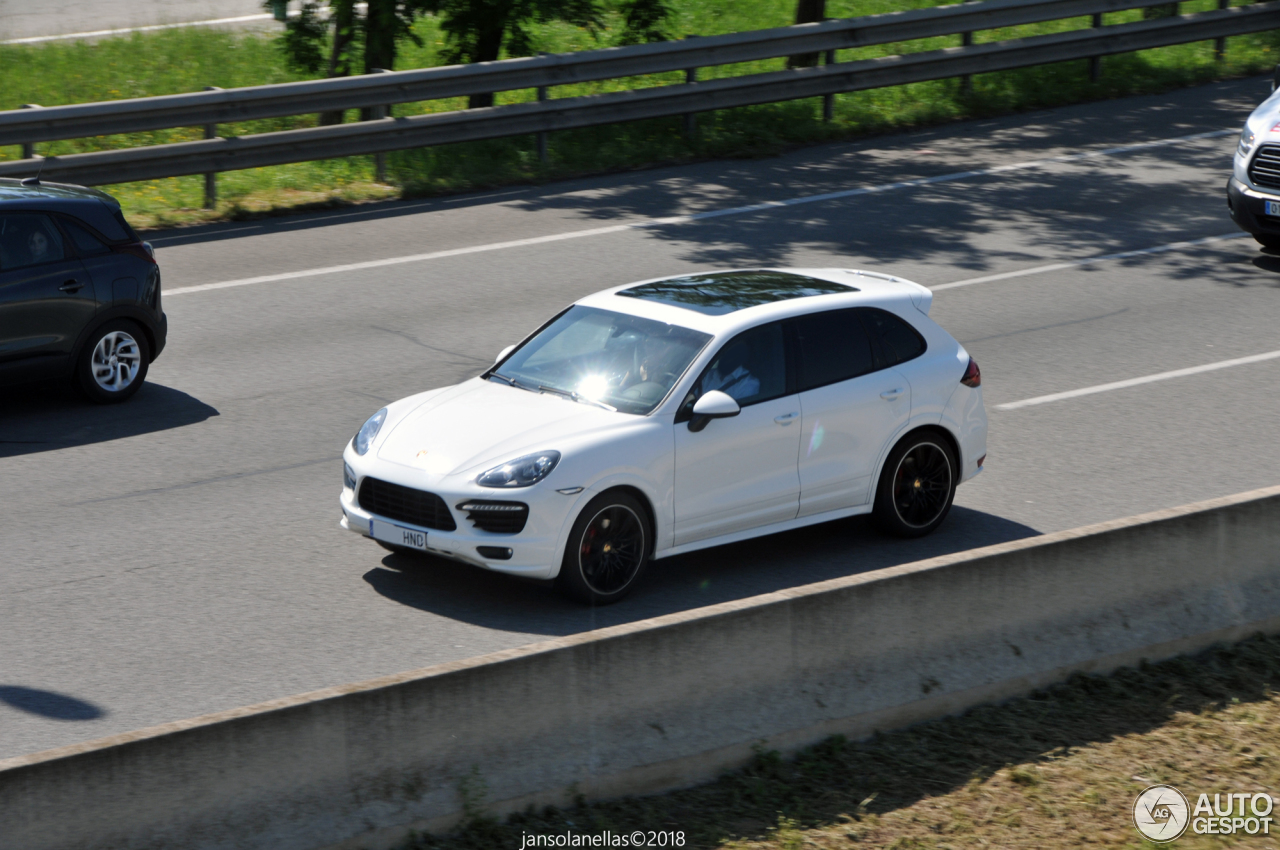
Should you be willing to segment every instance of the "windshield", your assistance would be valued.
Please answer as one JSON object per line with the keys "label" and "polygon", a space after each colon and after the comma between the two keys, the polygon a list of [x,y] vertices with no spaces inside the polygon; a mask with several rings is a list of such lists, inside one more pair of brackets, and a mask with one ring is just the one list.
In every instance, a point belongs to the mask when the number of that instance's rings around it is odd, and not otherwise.
{"label": "windshield", "polygon": [[574,306],[546,327],[493,371],[491,376],[530,390],[564,393],[585,402],[601,404],[626,413],[648,414],[668,393],[698,353],[712,339],[710,335],[674,325],[585,306]]}

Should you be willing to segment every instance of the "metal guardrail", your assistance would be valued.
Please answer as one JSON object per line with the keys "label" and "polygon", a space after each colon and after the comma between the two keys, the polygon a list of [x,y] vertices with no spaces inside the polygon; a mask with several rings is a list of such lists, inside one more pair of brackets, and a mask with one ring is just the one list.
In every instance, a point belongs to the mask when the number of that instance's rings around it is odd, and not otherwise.
{"label": "metal guardrail", "polygon": [[[91,185],[231,170],[615,123],[890,86],[1095,57],[1280,28],[1280,0],[1269,0],[1252,5],[1027,38],[804,68],[609,93],[287,131],[0,163],[0,176],[28,176],[40,169],[44,178]],[[1155,5],[1151,0],[991,0],[683,41],[336,79],[100,103],[0,112],[0,145],[179,126],[216,124],[266,117],[564,84],[917,39]]]}
{"label": "metal guardrail", "polygon": [[245,121],[263,118],[553,86],[759,60],[796,54],[860,47],[1118,11],[1154,4],[1154,0],[992,0],[662,43],[342,78],[53,107],[38,111],[0,111],[0,145]]}

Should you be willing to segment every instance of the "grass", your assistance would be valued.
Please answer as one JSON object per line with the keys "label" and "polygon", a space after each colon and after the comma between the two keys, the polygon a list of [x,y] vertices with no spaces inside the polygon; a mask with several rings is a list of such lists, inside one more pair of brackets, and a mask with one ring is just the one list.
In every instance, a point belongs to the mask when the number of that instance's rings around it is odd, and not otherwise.
{"label": "grass", "polygon": [[[834,121],[823,123],[817,98],[700,115],[698,136],[687,139],[677,118],[552,133],[549,163],[539,163],[533,136],[404,151],[388,155],[388,185],[374,183],[372,157],[359,156],[220,174],[218,210],[202,211],[203,177],[194,176],[104,187],[121,199],[130,217],[141,226],[159,226],[220,218],[247,218],[283,209],[341,204],[377,198],[439,194],[701,159],[767,156],[800,145],[1077,102],[1162,91],[1213,80],[1258,73],[1271,67],[1280,51],[1280,31],[1230,38],[1225,59],[1217,61],[1210,41],[1105,58],[1101,81],[1090,82],[1085,61],[977,76],[967,93],[953,79],[836,96]],[[188,28],[84,42],[0,46],[0,110],[35,102],[45,106],[201,90],[207,84],[227,88],[302,79],[286,65],[273,40],[258,34]],[[785,25],[791,22],[795,0],[755,0],[749,3],[681,0],[671,26],[672,33],[706,35]],[[201,127],[39,144],[38,153],[50,155],[202,138]],[[535,48],[555,52],[606,46],[616,37],[616,26],[595,37],[577,28],[554,22],[535,27]],[[415,28],[424,45],[403,44],[397,69],[435,66],[444,41],[434,18],[423,18]],[[554,88],[552,98],[679,82],[681,74],[663,74]],[[830,0],[828,14],[850,16],[934,5],[920,0]],[[316,125],[315,114],[220,125],[222,135],[242,135]],[[955,45],[959,36],[841,51],[840,61]],[[1087,17],[976,34],[978,43],[1089,26]],[[781,69],[786,60],[778,59],[701,70],[701,79]],[[395,105],[395,115],[463,109],[464,98]],[[501,92],[499,104],[531,100],[533,91]],[[1107,24],[1139,19],[1141,10],[1107,14]],[[1216,0],[1187,0],[1184,12],[1216,8]],[[0,160],[20,156],[17,147],[0,148]]]}
{"label": "grass", "polygon": [[[854,743],[834,737],[788,760],[761,751],[750,766],[703,787],[660,796],[525,812],[501,821],[481,815],[473,799],[471,821],[453,836],[421,836],[407,847],[413,850],[491,850],[523,847],[523,835],[683,830],[687,847],[731,850],[871,847],[904,850],[1084,846],[1108,848],[1152,848],[1133,827],[1129,812],[1138,793],[1152,783],[1178,786],[1194,806],[1197,794],[1280,789],[1280,639],[1258,635],[1240,643],[1100,677],[1077,675],[1066,682],[1028,696]],[[1193,836],[1189,830],[1176,844],[1187,849],[1276,846],[1272,839]]]}

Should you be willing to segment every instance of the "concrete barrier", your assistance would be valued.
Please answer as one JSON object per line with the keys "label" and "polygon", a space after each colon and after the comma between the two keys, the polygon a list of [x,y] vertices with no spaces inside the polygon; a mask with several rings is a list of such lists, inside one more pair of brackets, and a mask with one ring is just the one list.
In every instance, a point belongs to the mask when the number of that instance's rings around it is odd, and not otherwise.
{"label": "concrete barrier", "polygon": [[186,848],[382,848],[404,840],[409,829],[440,829],[458,818],[468,795],[496,812],[550,803],[580,792],[589,799],[688,786],[744,762],[758,743],[787,751],[837,732],[857,737],[1029,691],[1078,671],[1102,672],[1146,658],[1154,660],[1261,631],[1280,631],[1280,486],[756,597],[153,728],[0,762],[0,847],[5,850]]}

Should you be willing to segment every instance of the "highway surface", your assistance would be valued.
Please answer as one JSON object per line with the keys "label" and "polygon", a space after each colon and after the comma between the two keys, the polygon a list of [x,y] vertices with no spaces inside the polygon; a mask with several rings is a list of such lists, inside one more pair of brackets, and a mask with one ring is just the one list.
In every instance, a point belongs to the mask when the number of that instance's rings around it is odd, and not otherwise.
{"label": "highway surface", "polygon": [[[1088,105],[798,151],[775,159],[709,163],[462,196],[153,234],[165,278],[171,340],[138,398],[121,408],[93,409],[64,390],[39,388],[6,395],[0,411],[0,470],[5,486],[0,561],[0,758],[725,600],[1280,483],[1280,358],[1233,362],[1280,351],[1280,261],[1233,229],[1223,193],[1237,128],[1268,87],[1257,78],[1160,95]],[[657,562],[631,598],[598,611],[563,602],[550,587],[437,560],[395,556],[339,528],[340,451],[363,420],[390,399],[474,376],[500,351],[574,298],[630,280],[716,267],[758,265],[858,267],[904,275],[937,289],[932,315],[966,345],[981,365],[991,425],[987,472],[959,490],[956,508],[936,536],[913,542],[881,539],[860,518]],[[1216,368],[1111,388],[1106,385],[1204,365]],[[1001,407],[1077,390],[1091,391],[1034,404]]]}
{"label": "highway surface", "polygon": [[83,0],[0,0],[0,43],[89,33],[101,35],[102,31],[196,23],[206,24],[212,20],[226,21],[225,26],[272,28],[272,21],[264,10],[262,0],[92,0],[88,3]]}

